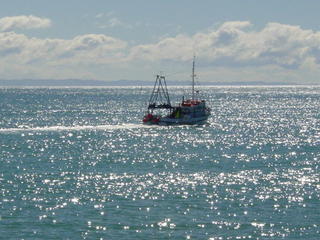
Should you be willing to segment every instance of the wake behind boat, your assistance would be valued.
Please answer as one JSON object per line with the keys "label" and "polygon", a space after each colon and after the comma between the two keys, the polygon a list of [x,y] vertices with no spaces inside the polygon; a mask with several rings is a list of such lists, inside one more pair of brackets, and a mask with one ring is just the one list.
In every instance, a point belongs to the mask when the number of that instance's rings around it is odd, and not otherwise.
{"label": "wake behind boat", "polygon": [[170,100],[165,77],[161,75],[157,75],[155,84],[149,101],[147,113],[143,119],[143,123],[147,124],[170,125],[199,124],[203,123],[207,120],[210,115],[210,109],[206,105],[206,100],[200,100],[195,98],[195,91],[194,87],[195,83],[195,58],[193,59],[192,76],[192,95],[191,99],[184,100],[184,96],[181,103],[177,106],[172,106]]}

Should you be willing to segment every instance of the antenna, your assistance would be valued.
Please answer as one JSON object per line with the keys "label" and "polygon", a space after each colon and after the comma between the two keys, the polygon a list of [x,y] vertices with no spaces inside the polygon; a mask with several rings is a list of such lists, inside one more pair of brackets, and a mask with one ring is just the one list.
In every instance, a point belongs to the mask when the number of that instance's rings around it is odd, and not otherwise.
{"label": "antenna", "polygon": [[192,75],[192,100],[194,100],[195,96],[194,90],[195,80],[196,75],[195,74],[195,55],[193,56],[193,60]]}

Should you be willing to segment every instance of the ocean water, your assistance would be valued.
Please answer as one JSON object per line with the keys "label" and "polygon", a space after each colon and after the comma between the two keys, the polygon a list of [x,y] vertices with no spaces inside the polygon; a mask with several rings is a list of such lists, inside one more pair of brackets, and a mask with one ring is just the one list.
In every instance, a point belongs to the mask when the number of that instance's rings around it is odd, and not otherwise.
{"label": "ocean water", "polygon": [[[212,114],[207,124],[200,126],[179,126],[163,127],[142,125],[141,121],[151,89],[147,88],[0,88],[0,239],[216,239],[320,239],[320,176],[319,172],[320,152],[320,87],[210,87],[203,89],[202,93],[212,109]],[[182,87],[170,88],[173,101],[178,101],[185,92]]]}

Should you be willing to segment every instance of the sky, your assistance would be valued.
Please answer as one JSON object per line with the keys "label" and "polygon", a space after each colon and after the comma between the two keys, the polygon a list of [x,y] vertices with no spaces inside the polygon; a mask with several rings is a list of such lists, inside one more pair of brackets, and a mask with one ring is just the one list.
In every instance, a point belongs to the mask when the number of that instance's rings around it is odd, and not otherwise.
{"label": "sky", "polygon": [[0,15],[0,79],[57,79],[114,80],[135,80],[154,81],[155,75],[160,73],[164,74],[172,81],[184,81],[190,78],[193,54],[196,56],[196,69],[198,81],[226,83],[231,82],[261,82],[303,84],[319,84],[320,69],[320,0],[270,0],[266,1],[252,0],[163,0],[159,1],[145,0],[70,0],[66,1],[58,0],[11,0],[1,2]]}

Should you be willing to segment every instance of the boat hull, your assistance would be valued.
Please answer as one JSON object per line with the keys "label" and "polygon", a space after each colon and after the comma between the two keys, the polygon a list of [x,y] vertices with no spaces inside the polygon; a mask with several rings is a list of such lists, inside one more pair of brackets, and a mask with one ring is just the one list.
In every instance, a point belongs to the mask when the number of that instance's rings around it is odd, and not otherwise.
{"label": "boat hull", "polygon": [[166,117],[162,118],[160,118],[159,122],[156,124],[161,125],[189,125],[204,124],[207,120],[209,116],[200,116],[202,117],[188,118],[180,118],[178,119]]}

